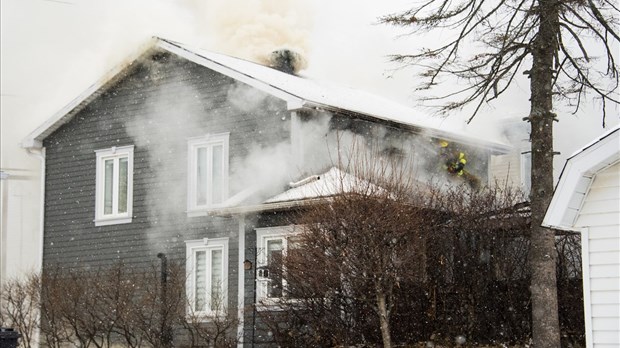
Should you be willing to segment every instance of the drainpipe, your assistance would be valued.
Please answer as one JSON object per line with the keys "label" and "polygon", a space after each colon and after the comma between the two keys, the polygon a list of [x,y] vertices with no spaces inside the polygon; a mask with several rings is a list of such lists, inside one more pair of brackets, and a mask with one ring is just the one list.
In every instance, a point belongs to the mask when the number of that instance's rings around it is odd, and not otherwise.
{"label": "drainpipe", "polygon": [[172,330],[168,322],[168,309],[167,288],[168,286],[167,281],[168,273],[167,258],[164,253],[158,253],[157,256],[161,260],[160,283],[160,305],[161,325],[160,340],[162,347],[172,347]]}
{"label": "drainpipe", "polygon": [[240,215],[239,218],[238,245],[238,295],[238,320],[237,335],[239,339],[237,346],[239,348],[243,348],[244,338],[245,338],[244,325],[245,299],[245,233],[245,215]]}

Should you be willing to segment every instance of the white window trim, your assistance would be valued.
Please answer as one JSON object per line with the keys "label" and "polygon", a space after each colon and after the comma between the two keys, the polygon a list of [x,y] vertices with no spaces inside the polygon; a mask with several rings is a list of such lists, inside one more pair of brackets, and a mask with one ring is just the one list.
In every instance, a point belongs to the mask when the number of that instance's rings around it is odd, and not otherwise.
{"label": "white window trim", "polygon": [[[188,216],[204,216],[209,209],[222,207],[228,196],[229,170],[229,133],[219,133],[217,134],[210,134],[203,136],[188,139],[188,179],[187,212]],[[196,153],[198,148],[204,146],[211,146],[220,144],[223,146],[222,161],[222,166],[224,174],[222,181],[222,203],[213,204],[209,201],[213,198],[208,194],[207,200],[207,204],[203,205],[197,205],[197,168]]]}
{"label": "white window trim", "polygon": [[[211,318],[225,315],[228,307],[228,256],[229,238],[206,238],[198,240],[191,240],[185,241],[186,245],[186,294],[188,303],[187,310],[188,317],[192,315],[199,318],[204,321],[208,321]],[[222,290],[221,288],[222,298],[221,300],[224,305],[220,310],[215,311],[211,310],[211,297],[209,293],[211,286],[210,282],[211,278],[210,273],[211,269],[207,267],[208,274],[206,278],[207,298],[206,306],[207,310],[203,311],[194,311],[194,294],[195,274],[194,269],[196,252],[201,251],[208,251],[211,250],[222,250]]]}
{"label": "white window trim", "polygon": [[[95,217],[94,221],[96,226],[101,226],[117,224],[132,223],[133,193],[133,175],[134,153],[134,145],[129,146],[113,147],[107,149],[95,150],[96,156],[96,182]],[[128,161],[127,204],[127,212],[119,214],[120,213],[103,215],[104,203],[104,192],[105,170],[104,161],[108,159],[113,159],[117,160],[123,157],[127,157]],[[115,170],[113,182],[113,193],[118,192],[118,181],[117,170]],[[118,196],[113,196],[113,211],[118,210]],[[119,166],[115,164],[115,169]]]}
{"label": "white window trim", "polygon": [[[300,234],[303,227],[299,225],[282,226],[261,228],[256,228],[257,244],[257,253],[256,268],[267,266],[267,256],[266,252],[267,242],[271,240],[280,239],[283,241],[283,255],[286,255],[288,247],[288,241],[290,238]],[[286,296],[279,298],[267,298],[267,292],[268,280],[259,279],[257,274],[256,285],[256,307],[258,311],[275,310],[279,309],[278,304],[287,300]],[[284,293],[286,292],[287,284],[286,279],[282,279]],[[287,301],[294,301],[289,299]]]}

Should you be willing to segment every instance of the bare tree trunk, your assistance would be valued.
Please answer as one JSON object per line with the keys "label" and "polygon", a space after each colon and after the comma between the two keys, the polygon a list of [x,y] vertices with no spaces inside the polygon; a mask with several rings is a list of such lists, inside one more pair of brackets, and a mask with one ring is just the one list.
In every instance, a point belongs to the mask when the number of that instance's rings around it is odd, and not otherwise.
{"label": "bare tree trunk", "polygon": [[384,291],[381,291],[378,286],[376,290],[377,292],[376,298],[377,302],[377,308],[379,316],[381,333],[382,333],[383,347],[386,348],[392,348],[390,329],[389,320],[389,314],[387,309],[386,296]]}
{"label": "bare tree trunk", "polygon": [[533,347],[560,347],[560,338],[558,312],[555,251],[553,231],[541,227],[542,221],[553,194],[553,122],[554,118],[552,92],[554,58],[557,51],[557,34],[559,30],[558,7],[556,0],[539,0],[538,16],[540,20],[538,33],[532,54],[533,60],[531,72],[531,110],[529,119],[531,123],[532,158],[531,189],[531,243],[529,256],[532,273],[531,278],[532,322]]}

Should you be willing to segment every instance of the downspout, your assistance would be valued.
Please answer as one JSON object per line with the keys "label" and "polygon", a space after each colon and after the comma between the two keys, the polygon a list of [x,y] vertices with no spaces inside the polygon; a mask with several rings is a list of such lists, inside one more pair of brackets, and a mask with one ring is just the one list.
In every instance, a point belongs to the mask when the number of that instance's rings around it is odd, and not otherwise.
{"label": "downspout", "polygon": [[[44,227],[45,205],[45,190],[46,168],[46,151],[45,147],[41,146],[38,149],[34,147],[27,147],[26,150],[28,154],[37,157],[40,161],[40,199],[39,222],[39,239],[40,237],[38,268],[39,275],[42,277],[43,271],[43,261],[44,239]],[[40,330],[37,326],[33,335],[33,347],[38,348],[40,341]],[[37,322],[40,323],[41,317],[40,311],[37,311]]]}
{"label": "downspout", "polygon": [[168,293],[168,264],[166,255],[161,252],[156,255],[161,260],[160,275],[160,312],[161,320],[160,343],[162,347],[167,348],[172,347],[173,338],[172,329],[169,322]]}
{"label": "downspout", "polygon": [[238,320],[237,335],[239,340],[237,346],[239,348],[243,348],[245,332],[244,333],[245,291],[245,226],[245,215],[239,215],[238,247]]}

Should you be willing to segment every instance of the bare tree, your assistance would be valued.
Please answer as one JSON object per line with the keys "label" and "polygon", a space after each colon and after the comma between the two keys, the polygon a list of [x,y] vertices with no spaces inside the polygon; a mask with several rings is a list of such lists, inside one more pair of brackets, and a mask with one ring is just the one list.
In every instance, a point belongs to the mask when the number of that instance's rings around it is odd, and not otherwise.
{"label": "bare tree", "polygon": [[[418,53],[393,56],[395,61],[424,67],[422,89],[433,88],[443,76],[455,76],[467,82],[465,86],[442,96],[426,99],[446,101],[441,106],[442,112],[459,109],[472,102],[475,106],[472,118],[484,104],[503,95],[519,73],[527,74],[530,79],[530,114],[525,118],[531,125],[532,161],[531,194],[532,212],[530,262],[532,271],[531,288],[534,347],[560,347],[560,335],[557,312],[557,287],[555,269],[554,233],[540,226],[553,192],[553,121],[558,121],[553,107],[554,97],[562,98],[578,108],[587,92],[591,92],[603,103],[603,126],[607,101],[618,105],[618,82],[617,45],[620,40],[618,33],[618,3],[608,0],[461,0],[457,1],[442,0],[438,1],[425,1],[406,12],[381,18],[383,23],[414,29],[414,33],[429,32],[436,29],[453,30],[454,38],[436,47],[424,48]],[[479,50],[467,52],[464,46],[472,47],[474,42],[478,43]],[[530,69],[523,71],[524,64],[531,64]],[[598,70],[601,60],[604,68]]]}
{"label": "bare tree", "polygon": [[[364,341],[378,343],[372,336],[378,336],[384,347],[393,347],[391,321],[396,304],[395,295],[401,285],[420,278],[424,272],[422,267],[423,231],[442,215],[441,211],[426,208],[432,201],[433,195],[414,195],[417,182],[413,179],[409,162],[400,157],[394,158],[380,156],[372,144],[360,143],[358,138],[348,150],[338,151],[338,157],[347,152],[347,158],[337,158],[338,176],[335,182],[324,182],[326,190],[339,193],[332,196],[323,204],[314,205],[293,218],[293,223],[304,225],[304,232],[288,244],[297,246],[282,254],[280,260],[272,260],[276,266],[269,269],[270,279],[285,279],[286,286],[282,290],[284,296],[293,300],[279,303],[289,309],[273,317],[272,331],[280,331],[278,324],[283,318],[291,325],[298,325],[297,332],[287,336],[287,345],[349,346]],[[301,304],[301,311],[297,311],[296,304]],[[309,323],[308,330],[303,329]]]}
{"label": "bare tree", "polygon": [[[279,276],[287,278],[290,292],[296,297],[302,292],[309,307],[318,309],[318,313],[330,313],[343,316],[341,331],[345,333],[358,325],[345,316],[363,307],[375,315],[384,347],[392,347],[390,321],[392,310],[395,305],[394,294],[400,283],[405,282],[407,277],[416,277],[416,272],[407,271],[414,263],[419,265],[420,251],[420,231],[425,226],[432,225],[432,213],[423,214],[412,205],[410,195],[412,182],[402,175],[406,172],[395,165],[388,165],[379,161],[368,161],[364,158],[364,163],[354,165],[353,175],[343,173],[337,186],[342,190],[346,188],[347,192],[332,197],[328,203],[311,208],[297,221],[305,225],[305,230],[299,238],[301,253],[289,252],[282,268],[286,273]],[[332,344],[350,344],[354,342],[338,341],[343,337],[356,337],[351,333],[334,338]],[[322,294],[336,291],[338,295],[325,302]],[[313,273],[307,270],[308,265],[330,272]],[[341,306],[341,310],[334,310],[334,305]],[[351,306],[356,302],[361,306]]]}
{"label": "bare tree", "polygon": [[[121,261],[112,265],[96,269],[51,267],[46,270],[41,289],[42,297],[41,305],[42,321],[41,330],[45,344],[51,347],[64,347],[68,346],[83,347],[110,347],[118,345],[129,347],[166,347],[188,343],[190,347],[201,347],[207,345],[215,347],[233,347],[238,341],[236,335],[236,326],[238,322],[235,315],[230,315],[223,305],[216,316],[207,318],[188,311],[185,287],[186,273],[183,265],[177,262],[168,262],[165,270],[166,276],[166,290],[162,292],[161,268],[158,264],[129,266]],[[18,291],[13,291],[20,299],[27,295],[23,283],[19,283]],[[171,331],[164,336],[162,328]]]}
{"label": "bare tree", "polygon": [[10,279],[4,283],[0,293],[0,325],[4,327],[9,327],[13,328],[22,335],[20,342],[21,346],[28,348],[35,345],[37,331],[39,327],[40,284],[40,277],[36,274],[30,274],[22,279]]}
{"label": "bare tree", "polygon": [[180,318],[182,325],[186,330],[189,336],[191,347],[208,346],[218,348],[231,348],[237,345],[239,340],[236,332],[239,321],[236,317],[236,313],[230,312],[226,303],[224,303],[225,298],[214,294],[210,301],[213,313],[206,317],[203,313],[194,311],[189,303],[189,298],[186,304],[187,309],[184,313],[184,318]]}

